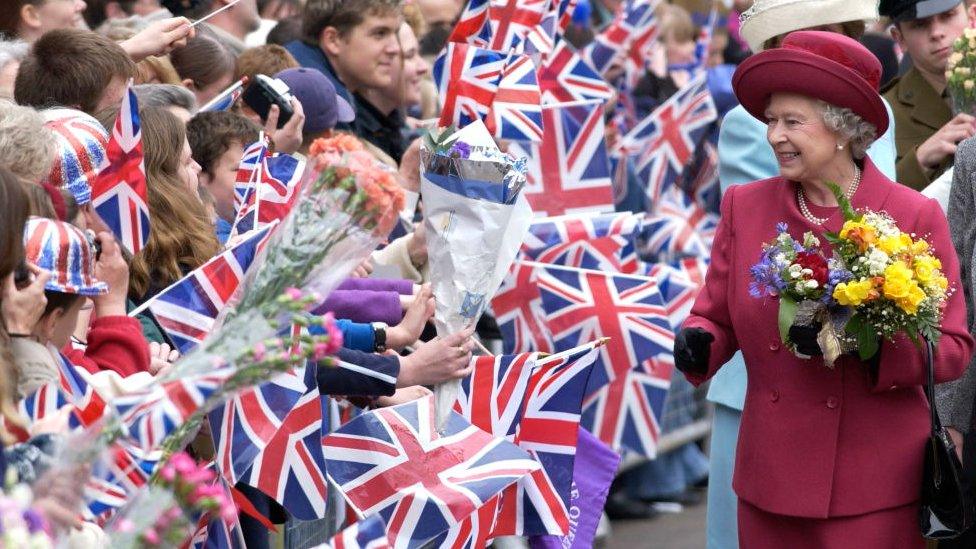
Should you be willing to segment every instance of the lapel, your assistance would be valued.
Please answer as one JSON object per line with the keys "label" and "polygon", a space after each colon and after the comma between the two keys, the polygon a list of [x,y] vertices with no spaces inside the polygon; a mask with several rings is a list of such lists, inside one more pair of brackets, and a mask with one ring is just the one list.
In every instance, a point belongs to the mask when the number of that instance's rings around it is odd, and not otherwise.
{"label": "lapel", "polygon": [[935,130],[941,128],[951,117],[951,112],[946,102],[924,78],[918,70],[913,67],[904,75],[898,88],[898,101],[911,107],[911,119],[915,122]]}

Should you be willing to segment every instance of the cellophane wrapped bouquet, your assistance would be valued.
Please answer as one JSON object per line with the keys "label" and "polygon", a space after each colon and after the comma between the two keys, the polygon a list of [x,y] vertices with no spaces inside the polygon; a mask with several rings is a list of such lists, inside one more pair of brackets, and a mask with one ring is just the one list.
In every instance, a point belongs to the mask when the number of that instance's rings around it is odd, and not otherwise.
{"label": "cellophane wrapped bouquet", "polygon": [[0,548],[48,549],[55,547],[50,526],[41,514],[32,507],[33,501],[33,491],[29,485],[16,482],[16,474],[12,474],[12,469],[4,478],[4,489],[0,496]]}
{"label": "cellophane wrapped bouquet", "polygon": [[106,529],[111,538],[110,546],[114,548],[166,548],[183,546],[198,529],[198,525],[206,522],[212,516],[228,522],[237,522],[237,509],[214,469],[196,463],[187,453],[180,452],[172,456],[159,472],[159,482],[139,494],[108,523]]}
{"label": "cellophane wrapped bouquet", "polygon": [[[393,174],[364,149],[360,141],[350,136],[339,136],[313,141],[300,194],[293,209],[279,225],[261,251],[212,333],[199,347],[182,359],[166,377],[168,381],[205,373],[221,367],[232,367],[242,372],[225,382],[225,388],[244,388],[255,385],[292,366],[295,361],[279,360],[277,369],[267,367],[266,361],[254,361],[256,345],[280,340],[279,334],[295,321],[294,299],[288,297],[296,291],[315,300],[326,296],[368,256],[391,230],[403,205],[403,194]],[[204,407],[166,443],[169,451],[181,448],[204,414],[221,401],[216,400]],[[322,341],[310,341],[310,349],[321,348]],[[221,390],[224,400],[228,391]]]}
{"label": "cellophane wrapped bouquet", "polygon": [[831,366],[841,353],[856,350],[861,359],[866,360],[878,351],[881,338],[891,339],[902,332],[919,344],[919,336],[937,344],[943,312],[950,290],[940,262],[926,240],[920,236],[903,232],[887,213],[867,210],[855,211],[837,187],[832,186],[846,220],[838,233],[826,233],[822,236],[834,249],[829,259],[819,239],[808,231],[799,242],[791,237],[784,222],[777,225],[777,238],[764,246],[759,262],[752,267],[750,293],[757,298],[777,297],[779,301],[779,330],[784,343],[792,346],[788,332],[792,326],[819,326],[817,339],[827,365]]}

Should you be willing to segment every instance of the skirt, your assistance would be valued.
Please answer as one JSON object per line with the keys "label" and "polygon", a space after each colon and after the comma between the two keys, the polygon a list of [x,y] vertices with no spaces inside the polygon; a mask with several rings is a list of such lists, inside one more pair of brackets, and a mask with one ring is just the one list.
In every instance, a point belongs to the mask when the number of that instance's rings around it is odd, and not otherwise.
{"label": "skirt", "polygon": [[920,533],[918,518],[919,507],[918,503],[880,510],[860,515],[837,517],[822,519],[781,515],[762,510],[740,499],[738,503],[738,524],[739,544],[742,549],[788,548],[795,549],[846,549],[850,548],[865,549],[923,549],[927,546]]}

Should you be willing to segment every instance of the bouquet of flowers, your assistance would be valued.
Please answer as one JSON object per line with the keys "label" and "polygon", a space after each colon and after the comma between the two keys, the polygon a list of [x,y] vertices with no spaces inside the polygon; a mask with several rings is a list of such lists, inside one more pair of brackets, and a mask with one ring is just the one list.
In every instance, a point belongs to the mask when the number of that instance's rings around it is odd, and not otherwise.
{"label": "bouquet of flowers", "polygon": [[832,246],[834,252],[828,260],[819,239],[807,232],[800,243],[791,237],[785,224],[778,224],[776,240],[764,246],[759,262],[752,267],[751,295],[758,298],[772,296],[780,298],[779,329],[784,343],[790,345],[789,331],[792,326],[820,326],[817,340],[829,367],[842,352],[856,349],[860,357],[866,360],[879,351],[879,336],[889,339],[902,332],[919,344],[919,336],[937,344],[942,315],[949,292],[948,281],[941,270],[941,262],[933,254],[927,241],[916,235],[902,232],[888,213],[865,210],[856,213],[838,187],[831,185],[844,214],[845,222],[839,233],[826,233],[824,237]]}
{"label": "bouquet of flowers", "polygon": [[108,531],[111,536],[111,547],[131,548],[144,547],[149,548],[180,547],[193,535],[198,523],[204,522],[205,515],[215,515],[227,522],[237,520],[237,510],[213,469],[199,465],[187,454],[182,452],[173,455],[160,470],[160,482],[144,489],[108,524]]}
{"label": "bouquet of flowers", "polygon": [[[448,129],[426,135],[421,148],[421,183],[428,248],[428,259],[436,305],[434,322],[440,336],[456,333],[477,322],[511,266],[531,223],[532,211],[521,191],[526,182],[525,158],[517,159],[499,149],[483,123],[479,119],[458,131]],[[459,381],[436,386],[438,426],[446,419],[458,395]]]}
{"label": "bouquet of flowers", "polygon": [[947,87],[952,101],[953,113],[961,113],[976,114],[976,28],[967,28],[959,38],[953,44],[946,69]]}

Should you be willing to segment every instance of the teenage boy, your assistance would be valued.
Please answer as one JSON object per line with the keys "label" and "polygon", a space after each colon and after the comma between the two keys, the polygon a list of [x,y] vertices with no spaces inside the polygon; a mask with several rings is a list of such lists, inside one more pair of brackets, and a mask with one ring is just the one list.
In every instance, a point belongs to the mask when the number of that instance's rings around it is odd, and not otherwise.
{"label": "teenage boy", "polygon": [[258,139],[260,128],[253,122],[245,117],[226,111],[197,113],[187,124],[187,136],[194,159],[201,167],[200,182],[213,197],[217,215],[216,228],[218,238],[222,244],[227,240],[235,217],[234,196],[234,186],[237,170],[242,157],[244,148]]}
{"label": "teenage boy", "polygon": [[[395,64],[400,53],[397,32],[401,24],[400,0],[308,0],[303,11],[303,40],[290,42],[285,46],[302,66],[320,70],[332,80],[338,94],[356,108],[357,118],[361,118],[354,95],[372,88],[382,88],[391,84]],[[359,132],[353,124],[340,123],[336,129]]]}
{"label": "teenage boy", "polygon": [[968,26],[974,11],[959,0],[882,0],[879,9],[881,15],[891,18],[894,24],[890,32],[903,51],[910,55],[914,64],[904,75],[892,81],[882,92],[893,110],[897,156],[897,182],[921,190],[951,166],[958,143],[974,134],[976,120],[969,114],[961,113],[953,117],[947,100],[945,71],[953,43]]}

